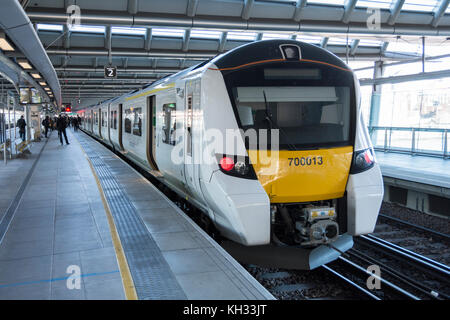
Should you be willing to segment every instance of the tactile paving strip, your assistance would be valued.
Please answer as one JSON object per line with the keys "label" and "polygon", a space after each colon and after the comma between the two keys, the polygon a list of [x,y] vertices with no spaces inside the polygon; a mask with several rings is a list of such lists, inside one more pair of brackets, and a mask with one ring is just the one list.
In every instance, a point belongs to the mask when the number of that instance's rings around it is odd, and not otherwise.
{"label": "tactile paving strip", "polygon": [[128,197],[109,170],[108,166],[97,153],[93,150],[83,136],[79,135],[77,137],[84,150],[90,159],[100,181],[111,211],[131,273],[138,298],[142,300],[183,299],[187,298],[153,238],[146,228],[144,223]]}

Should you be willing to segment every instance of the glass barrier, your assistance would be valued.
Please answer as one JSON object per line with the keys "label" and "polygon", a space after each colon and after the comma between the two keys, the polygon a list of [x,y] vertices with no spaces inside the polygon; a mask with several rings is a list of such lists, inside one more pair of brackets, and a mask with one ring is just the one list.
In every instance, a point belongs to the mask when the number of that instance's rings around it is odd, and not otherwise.
{"label": "glass barrier", "polygon": [[437,128],[418,128],[396,127],[385,127],[375,126],[368,129],[375,149],[381,151],[406,152],[406,153],[428,155],[440,156],[445,158],[449,158],[450,138],[449,129]]}

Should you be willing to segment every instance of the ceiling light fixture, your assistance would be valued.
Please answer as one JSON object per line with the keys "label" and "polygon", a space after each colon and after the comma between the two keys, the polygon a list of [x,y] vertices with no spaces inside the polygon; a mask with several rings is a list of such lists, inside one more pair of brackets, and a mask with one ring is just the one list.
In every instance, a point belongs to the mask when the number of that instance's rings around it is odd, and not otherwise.
{"label": "ceiling light fixture", "polygon": [[0,33],[0,49],[4,51],[13,51],[15,50],[6,38],[6,35],[4,33]]}
{"label": "ceiling light fixture", "polygon": [[32,69],[32,67],[28,61],[29,60],[23,59],[17,59],[17,63],[24,69],[28,69],[26,70]]}

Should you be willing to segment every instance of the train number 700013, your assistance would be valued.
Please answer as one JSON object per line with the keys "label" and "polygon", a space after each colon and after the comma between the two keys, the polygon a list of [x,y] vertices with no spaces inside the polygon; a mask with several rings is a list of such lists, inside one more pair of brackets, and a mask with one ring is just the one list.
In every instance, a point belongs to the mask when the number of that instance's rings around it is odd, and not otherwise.
{"label": "train number 700013", "polygon": [[313,156],[311,157],[302,157],[288,158],[289,162],[289,166],[304,166],[317,165],[321,165],[323,164],[323,160],[322,156]]}

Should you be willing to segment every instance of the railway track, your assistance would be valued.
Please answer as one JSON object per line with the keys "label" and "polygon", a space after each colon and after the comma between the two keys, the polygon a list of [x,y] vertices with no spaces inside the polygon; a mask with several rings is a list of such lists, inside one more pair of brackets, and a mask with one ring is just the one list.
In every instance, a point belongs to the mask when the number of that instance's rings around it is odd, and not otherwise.
{"label": "railway track", "polygon": [[380,267],[382,279],[386,280],[410,293],[414,298],[421,299],[450,299],[450,268],[447,266],[421,255],[384,240],[372,235],[355,237],[355,244],[354,248],[348,251],[348,259],[355,263],[358,263],[366,268],[371,265],[376,265]]}

